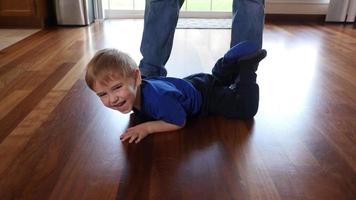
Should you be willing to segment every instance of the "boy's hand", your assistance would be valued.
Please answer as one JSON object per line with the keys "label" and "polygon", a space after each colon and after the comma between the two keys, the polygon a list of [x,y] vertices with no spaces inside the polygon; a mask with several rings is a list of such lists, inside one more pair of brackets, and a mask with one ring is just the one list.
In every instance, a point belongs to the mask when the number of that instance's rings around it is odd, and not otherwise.
{"label": "boy's hand", "polygon": [[120,140],[123,141],[129,139],[129,143],[131,143],[135,141],[135,144],[139,142],[149,134],[155,133],[172,131],[177,130],[183,127],[185,125],[180,126],[172,124],[159,120],[155,121],[151,121],[143,123],[127,129],[120,137]]}
{"label": "boy's hand", "polygon": [[129,139],[129,143],[131,143],[135,141],[135,143],[137,143],[139,142],[148,135],[148,131],[146,131],[144,127],[138,125],[127,129],[120,137],[121,141],[125,141],[125,140]]}

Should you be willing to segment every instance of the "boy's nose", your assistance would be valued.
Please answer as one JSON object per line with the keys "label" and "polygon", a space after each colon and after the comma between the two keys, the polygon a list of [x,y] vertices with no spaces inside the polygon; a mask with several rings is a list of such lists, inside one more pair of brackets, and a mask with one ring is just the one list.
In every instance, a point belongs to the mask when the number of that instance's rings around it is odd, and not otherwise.
{"label": "boy's nose", "polygon": [[117,103],[119,99],[120,98],[114,95],[110,95],[110,103],[113,104]]}

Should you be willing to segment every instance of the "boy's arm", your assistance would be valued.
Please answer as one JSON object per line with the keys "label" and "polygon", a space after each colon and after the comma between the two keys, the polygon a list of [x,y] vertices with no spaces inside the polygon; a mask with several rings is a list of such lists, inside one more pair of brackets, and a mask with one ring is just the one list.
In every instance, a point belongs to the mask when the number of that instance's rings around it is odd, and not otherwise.
{"label": "boy's arm", "polygon": [[184,124],[180,126],[173,124],[160,120],[156,121],[151,121],[143,123],[127,129],[120,137],[121,141],[125,141],[125,140],[129,139],[129,143],[133,142],[137,143],[149,134],[163,132],[172,131],[180,129],[184,127]]}

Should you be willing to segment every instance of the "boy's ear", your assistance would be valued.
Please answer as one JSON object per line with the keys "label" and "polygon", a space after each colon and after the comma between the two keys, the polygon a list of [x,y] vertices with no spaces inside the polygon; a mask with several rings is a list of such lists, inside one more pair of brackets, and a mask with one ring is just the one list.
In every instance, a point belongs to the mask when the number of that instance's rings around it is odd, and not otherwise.
{"label": "boy's ear", "polygon": [[141,84],[142,80],[141,75],[141,73],[139,69],[135,69],[134,72],[135,81],[135,85],[137,85],[137,86]]}

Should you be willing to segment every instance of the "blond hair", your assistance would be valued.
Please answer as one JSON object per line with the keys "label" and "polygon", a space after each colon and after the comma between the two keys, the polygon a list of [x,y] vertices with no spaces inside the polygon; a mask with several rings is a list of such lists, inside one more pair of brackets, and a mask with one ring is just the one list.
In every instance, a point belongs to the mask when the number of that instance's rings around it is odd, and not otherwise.
{"label": "blond hair", "polygon": [[87,65],[86,73],[85,76],[85,80],[88,86],[92,89],[96,81],[106,81],[118,76],[122,78],[128,78],[133,76],[134,72],[138,67],[134,60],[127,54],[116,49],[106,48],[108,49],[103,49],[98,51],[90,61]]}

